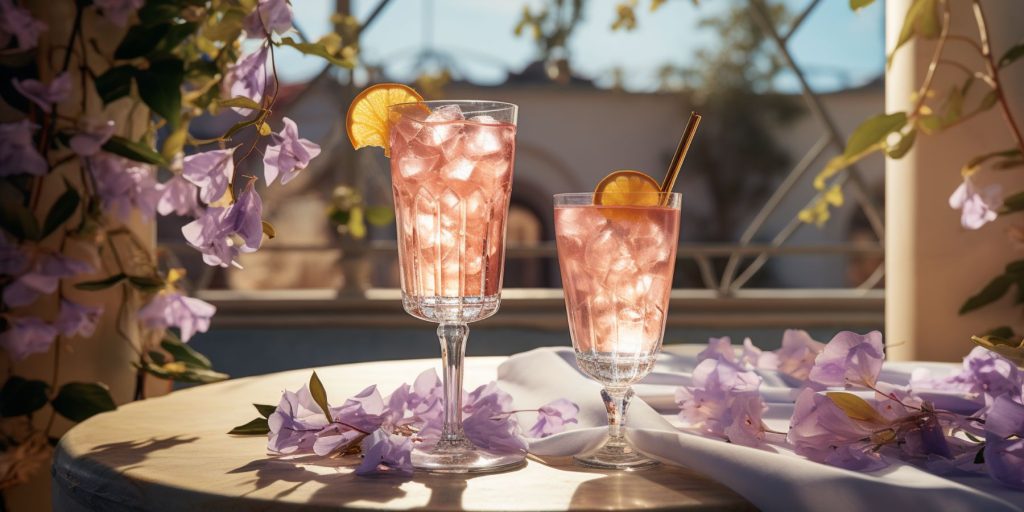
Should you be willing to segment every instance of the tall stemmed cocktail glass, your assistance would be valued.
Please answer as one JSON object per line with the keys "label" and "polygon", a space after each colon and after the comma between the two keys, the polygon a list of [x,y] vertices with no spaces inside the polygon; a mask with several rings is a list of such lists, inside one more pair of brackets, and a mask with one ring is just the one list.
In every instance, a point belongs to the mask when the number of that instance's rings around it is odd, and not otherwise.
{"label": "tall stemmed cocktail glass", "polygon": [[591,453],[577,455],[575,459],[580,465],[609,469],[636,469],[654,465],[658,462],[645,457],[629,445],[624,432],[626,413],[632,393],[631,385],[650,373],[662,343],[679,235],[681,195],[651,192],[620,194],[619,201],[630,205],[595,205],[593,193],[558,194],[554,196],[554,213],[557,248],[571,336],[579,369],[604,386],[601,394],[608,412],[609,438],[602,447]]}
{"label": "tall stemmed cocktail glass", "polygon": [[440,340],[443,365],[444,413],[440,440],[431,449],[416,449],[412,462],[417,469],[436,472],[488,472],[508,469],[523,463],[523,455],[493,454],[475,447],[465,436],[462,425],[463,363],[469,323],[489,317],[498,311],[502,281],[504,246],[513,168],[517,114],[517,105],[488,101],[430,101],[395,105],[389,108],[389,133],[393,190],[396,210],[403,305],[406,311],[417,318],[438,323],[437,334]]}

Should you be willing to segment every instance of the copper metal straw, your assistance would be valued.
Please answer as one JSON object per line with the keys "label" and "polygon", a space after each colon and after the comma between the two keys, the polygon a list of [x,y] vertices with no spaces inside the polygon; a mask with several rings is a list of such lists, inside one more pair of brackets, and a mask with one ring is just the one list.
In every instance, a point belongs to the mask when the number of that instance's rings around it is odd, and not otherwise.
{"label": "copper metal straw", "polygon": [[687,125],[683,133],[660,189],[663,194],[660,202],[662,206],[668,205],[670,194],[674,187],[687,153],[693,140],[702,117],[701,115],[695,112],[691,112]]}

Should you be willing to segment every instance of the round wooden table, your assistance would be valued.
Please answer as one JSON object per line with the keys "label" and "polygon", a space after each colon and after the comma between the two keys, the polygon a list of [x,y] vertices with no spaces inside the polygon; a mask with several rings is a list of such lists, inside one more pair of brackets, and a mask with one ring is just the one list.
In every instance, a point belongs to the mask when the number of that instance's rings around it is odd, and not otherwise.
{"label": "round wooden table", "polygon": [[[475,476],[416,474],[410,478],[387,476],[367,478],[354,476],[355,458],[328,459],[312,456],[280,458],[266,454],[266,436],[232,437],[225,432],[256,417],[252,402],[277,404],[283,389],[297,390],[309,377],[311,370],[307,369],[228,381],[175,392],[167,396],[126,405],[114,412],[98,415],[73,428],[58,445],[53,470],[54,510],[148,510],[411,510],[633,510],[637,509],[752,510],[753,506],[733,491],[688,469],[667,465],[640,472],[614,472],[584,469],[573,465],[568,458],[539,459],[531,457],[524,468],[505,473]],[[409,360],[343,365],[316,369],[334,404],[375,382],[385,394],[430,366],[438,366],[438,360]],[[471,388],[495,379],[496,369],[504,357],[468,358],[465,387]]]}

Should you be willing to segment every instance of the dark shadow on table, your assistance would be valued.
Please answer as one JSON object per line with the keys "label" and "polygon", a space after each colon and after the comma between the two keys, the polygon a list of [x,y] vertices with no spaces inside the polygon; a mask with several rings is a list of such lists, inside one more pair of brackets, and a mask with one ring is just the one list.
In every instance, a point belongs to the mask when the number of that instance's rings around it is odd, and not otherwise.
{"label": "dark shadow on table", "polygon": [[[355,476],[354,469],[359,463],[359,457],[326,458],[310,455],[295,457],[272,457],[257,459],[228,472],[232,474],[253,473],[252,489],[242,496],[248,496],[277,482],[290,482],[291,486],[265,499],[278,499],[286,497],[304,485],[311,483],[321,484],[319,489],[308,496],[308,501],[317,505],[340,506],[361,501],[383,503],[405,497],[408,492],[400,487],[407,482],[419,483],[431,491],[425,504],[412,510],[461,510],[463,495],[470,479],[480,476],[459,474],[436,475],[425,473],[417,473],[412,476],[393,475]],[[307,469],[311,466],[334,468],[338,471],[333,474],[325,474]]]}
{"label": "dark shadow on table", "polygon": [[132,469],[138,464],[146,460],[151,453],[194,442],[200,437],[171,436],[173,437],[158,438],[154,437],[143,440],[124,441],[99,445],[88,452],[86,456],[102,462],[107,465],[125,471]]}

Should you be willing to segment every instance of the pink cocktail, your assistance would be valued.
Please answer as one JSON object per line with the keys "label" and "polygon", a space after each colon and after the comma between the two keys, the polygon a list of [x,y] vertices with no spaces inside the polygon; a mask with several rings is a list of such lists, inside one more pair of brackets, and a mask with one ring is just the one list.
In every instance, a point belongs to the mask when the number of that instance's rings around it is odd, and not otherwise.
{"label": "pink cocktail", "polygon": [[502,282],[505,230],[512,179],[516,127],[514,118],[502,117],[498,111],[510,107],[502,103],[425,102],[392,107],[391,142],[392,179],[397,218],[402,290],[410,314],[432,321],[464,316],[468,307],[472,322],[496,312]]}
{"label": "pink cocktail", "polygon": [[656,463],[638,454],[626,443],[622,430],[626,407],[632,392],[629,386],[647,375],[653,366],[663,338],[678,241],[680,217],[680,194],[652,193],[648,196],[625,197],[639,204],[664,204],[664,206],[616,206],[594,205],[593,194],[556,194],[554,213],[557,249],[571,336],[579,369],[606,387],[602,394],[609,411],[610,438],[604,447],[587,456],[576,456],[579,462],[588,466],[616,469],[644,467]]}
{"label": "pink cocktail", "polygon": [[493,315],[498,310],[502,281],[505,234],[512,180],[515,143],[517,107],[507,103],[484,101],[430,101],[395,105],[389,108],[389,136],[403,304],[410,315],[440,324],[437,331],[441,344],[444,367],[444,421],[439,441],[432,448],[415,450],[412,459],[418,469],[436,472],[484,472],[505,470],[523,463],[524,455],[489,453],[474,446],[464,435],[462,424],[462,381],[465,344],[469,332],[468,323]]}

